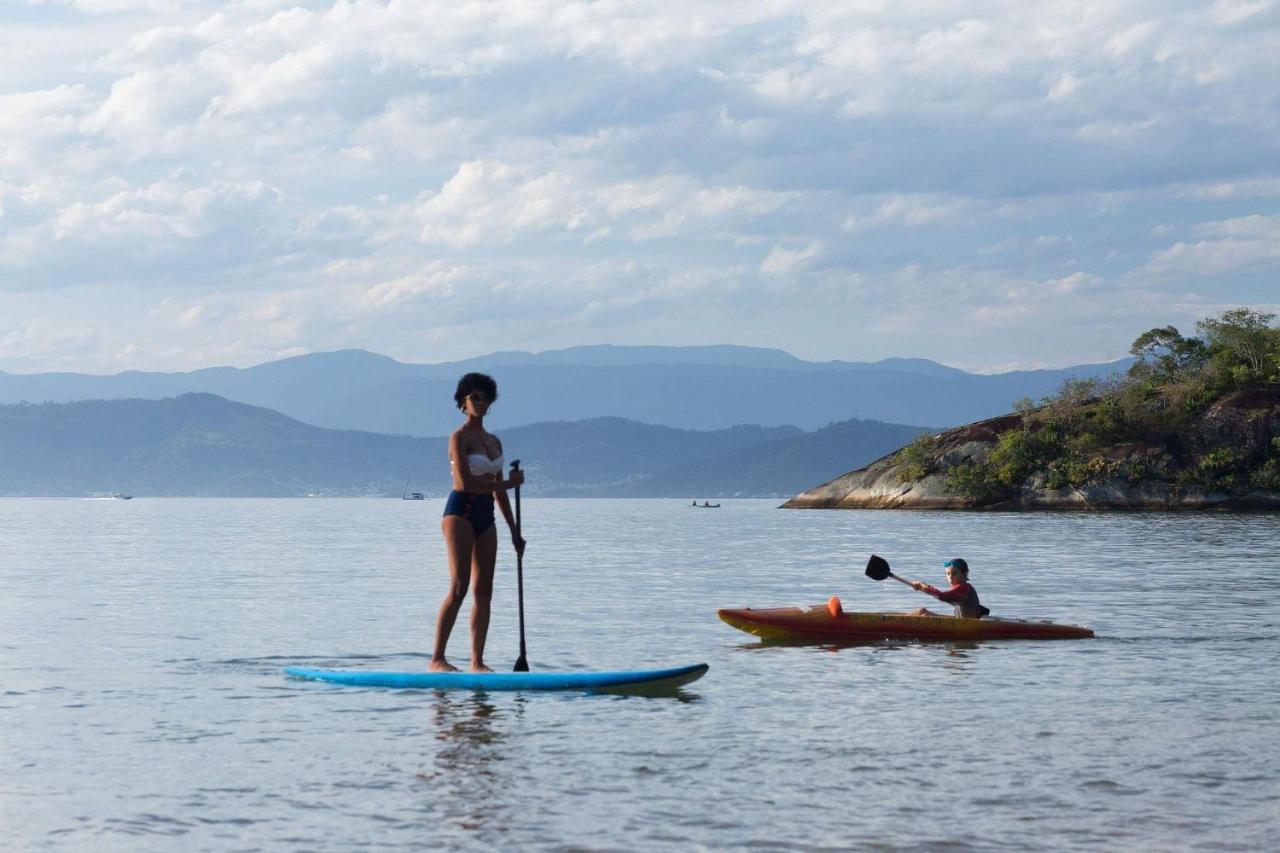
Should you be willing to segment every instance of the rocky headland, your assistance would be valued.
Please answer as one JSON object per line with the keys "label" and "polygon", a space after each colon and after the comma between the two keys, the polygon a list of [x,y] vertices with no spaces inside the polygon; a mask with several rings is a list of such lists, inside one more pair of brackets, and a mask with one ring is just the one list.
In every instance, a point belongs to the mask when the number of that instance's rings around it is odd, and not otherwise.
{"label": "rocky headland", "polygon": [[1280,510],[1280,382],[1261,382],[1234,389],[1210,401],[1181,396],[1166,387],[1128,385],[1097,397],[1065,394],[1038,407],[1024,406],[1016,412],[923,438],[864,467],[799,494],[782,505],[787,508],[1027,510]]}

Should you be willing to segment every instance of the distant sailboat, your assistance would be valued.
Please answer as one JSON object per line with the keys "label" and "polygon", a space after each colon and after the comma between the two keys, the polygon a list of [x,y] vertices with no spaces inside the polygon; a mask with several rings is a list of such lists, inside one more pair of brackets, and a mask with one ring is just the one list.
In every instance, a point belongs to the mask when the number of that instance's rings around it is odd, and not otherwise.
{"label": "distant sailboat", "polygon": [[120,492],[116,492],[111,496],[115,499],[120,500],[130,500],[134,497],[130,494]]}
{"label": "distant sailboat", "polygon": [[415,491],[410,492],[408,488],[411,481],[411,478],[406,480],[406,484],[402,493],[402,499],[407,500],[425,500],[425,495],[423,492]]}

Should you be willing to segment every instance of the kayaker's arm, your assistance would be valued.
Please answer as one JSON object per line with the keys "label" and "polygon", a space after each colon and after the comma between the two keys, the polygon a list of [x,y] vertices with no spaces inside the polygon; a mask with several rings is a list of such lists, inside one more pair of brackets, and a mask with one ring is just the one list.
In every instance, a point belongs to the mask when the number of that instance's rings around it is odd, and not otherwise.
{"label": "kayaker's arm", "polygon": [[942,591],[928,584],[921,581],[913,581],[909,584],[918,591],[923,592],[944,601]]}
{"label": "kayaker's arm", "polygon": [[954,604],[965,601],[973,588],[967,584],[954,586],[947,590],[940,591],[932,588],[932,594],[941,601]]}

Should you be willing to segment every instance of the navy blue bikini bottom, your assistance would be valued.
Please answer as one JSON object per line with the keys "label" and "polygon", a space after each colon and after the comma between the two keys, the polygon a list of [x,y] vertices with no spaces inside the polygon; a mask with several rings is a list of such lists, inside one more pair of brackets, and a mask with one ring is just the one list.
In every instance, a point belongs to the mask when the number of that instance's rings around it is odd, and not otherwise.
{"label": "navy blue bikini bottom", "polygon": [[473,528],[474,536],[478,538],[495,524],[494,499],[492,495],[471,493],[454,490],[448,495],[443,514],[445,516],[455,515],[466,518]]}

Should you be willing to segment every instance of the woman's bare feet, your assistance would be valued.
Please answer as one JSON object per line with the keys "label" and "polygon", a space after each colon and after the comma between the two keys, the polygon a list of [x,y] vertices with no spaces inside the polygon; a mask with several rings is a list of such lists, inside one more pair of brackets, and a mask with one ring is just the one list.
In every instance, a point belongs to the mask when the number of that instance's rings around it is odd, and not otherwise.
{"label": "woman's bare feet", "polygon": [[477,663],[473,662],[470,668],[471,672],[490,673],[494,671],[482,662]]}
{"label": "woman's bare feet", "polygon": [[450,664],[447,660],[443,659],[437,660],[433,659],[429,664],[429,672],[459,672],[458,668]]}

